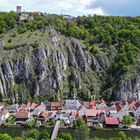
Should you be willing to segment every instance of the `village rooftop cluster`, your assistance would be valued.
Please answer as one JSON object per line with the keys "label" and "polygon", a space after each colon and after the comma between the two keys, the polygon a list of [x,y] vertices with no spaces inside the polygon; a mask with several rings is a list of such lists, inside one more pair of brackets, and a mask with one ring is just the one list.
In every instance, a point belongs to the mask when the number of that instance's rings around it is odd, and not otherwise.
{"label": "village rooftop cluster", "polygon": [[[7,106],[6,106],[1,101],[0,106],[0,125],[26,125],[28,123],[33,121],[33,120],[37,123],[35,124],[43,127],[44,123],[48,123],[54,121],[61,120],[59,121],[65,125],[63,126],[72,126],[78,118],[85,120],[87,124],[88,127],[91,127],[95,125],[99,125],[103,127],[117,127],[115,128],[123,127],[122,122],[123,117],[127,115],[130,115],[133,119],[133,126],[137,126],[140,125],[140,103],[133,101],[124,103],[119,101],[108,103],[106,101],[102,100],[93,101],[89,102],[81,102],[77,100],[66,100],[63,102],[52,102],[44,103],[42,102],[38,104],[36,103],[30,102],[19,104],[15,104]],[[15,120],[11,123],[11,120]]]}

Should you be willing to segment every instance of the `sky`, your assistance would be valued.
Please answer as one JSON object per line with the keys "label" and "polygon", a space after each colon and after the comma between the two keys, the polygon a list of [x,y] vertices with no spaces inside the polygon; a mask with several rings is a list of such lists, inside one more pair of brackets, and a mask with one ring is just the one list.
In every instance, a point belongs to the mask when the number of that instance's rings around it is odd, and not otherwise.
{"label": "sky", "polygon": [[95,14],[100,15],[105,15],[124,16],[140,16],[140,0],[0,0],[0,11],[7,11],[14,10],[15,12],[17,4],[18,5],[21,5],[23,11],[37,11],[49,13],[60,14],[66,14],[74,16],[85,15],[91,15]]}

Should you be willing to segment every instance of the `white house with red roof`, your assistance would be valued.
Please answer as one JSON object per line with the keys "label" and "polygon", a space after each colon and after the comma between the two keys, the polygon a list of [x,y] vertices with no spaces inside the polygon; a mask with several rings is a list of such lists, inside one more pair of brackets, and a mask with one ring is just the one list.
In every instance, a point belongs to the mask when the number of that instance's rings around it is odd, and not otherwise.
{"label": "white house with red roof", "polygon": [[[101,120],[102,122],[102,115],[104,118],[105,110],[100,110],[90,109],[86,109],[86,117],[87,125],[89,126],[93,126],[93,124],[98,124]],[[101,118],[100,119],[100,117],[101,117]]]}

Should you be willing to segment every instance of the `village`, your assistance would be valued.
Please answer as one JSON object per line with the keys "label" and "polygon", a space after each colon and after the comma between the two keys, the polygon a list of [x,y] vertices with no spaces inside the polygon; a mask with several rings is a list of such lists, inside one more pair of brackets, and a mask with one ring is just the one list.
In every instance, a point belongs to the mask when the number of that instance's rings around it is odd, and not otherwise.
{"label": "village", "polygon": [[31,126],[26,124],[35,123],[35,126],[43,126],[45,125],[54,127],[56,121],[60,121],[62,127],[69,127],[73,126],[76,120],[81,119],[86,121],[88,127],[92,127],[99,126],[102,128],[109,128],[107,127],[114,128],[122,128],[126,127],[122,122],[124,116],[131,116],[132,120],[132,124],[128,127],[129,129],[134,128],[139,128],[140,122],[140,103],[134,101],[128,102],[122,103],[124,102],[117,101],[109,103],[103,100],[92,101],[88,102],[83,101],[83,102],[73,99],[75,100],[66,100],[63,102],[48,102],[46,103],[42,102],[38,104],[39,103],[29,102],[20,104],[6,105],[2,102],[0,104],[0,125],[3,126]]}

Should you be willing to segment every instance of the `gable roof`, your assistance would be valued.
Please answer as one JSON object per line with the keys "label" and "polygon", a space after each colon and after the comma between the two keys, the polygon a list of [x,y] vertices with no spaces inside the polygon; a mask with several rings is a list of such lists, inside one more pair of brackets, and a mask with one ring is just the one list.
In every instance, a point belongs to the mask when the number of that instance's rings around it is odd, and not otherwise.
{"label": "gable roof", "polygon": [[15,117],[18,119],[28,119],[29,112],[25,110],[21,110],[21,111],[16,113]]}
{"label": "gable roof", "polygon": [[86,116],[95,117],[93,116],[100,115],[101,113],[105,113],[105,110],[96,110],[90,109],[86,109]]}
{"label": "gable roof", "polygon": [[91,106],[96,106],[96,101],[92,101],[88,104]]}
{"label": "gable roof", "polygon": [[105,117],[105,124],[108,125],[119,125],[119,121],[118,121],[117,117]]}
{"label": "gable roof", "polygon": [[51,102],[51,107],[60,107],[64,105],[64,103],[62,102]]}
{"label": "gable roof", "polygon": [[40,117],[47,118],[48,117],[48,113],[49,112],[45,111],[43,112],[39,115]]}

